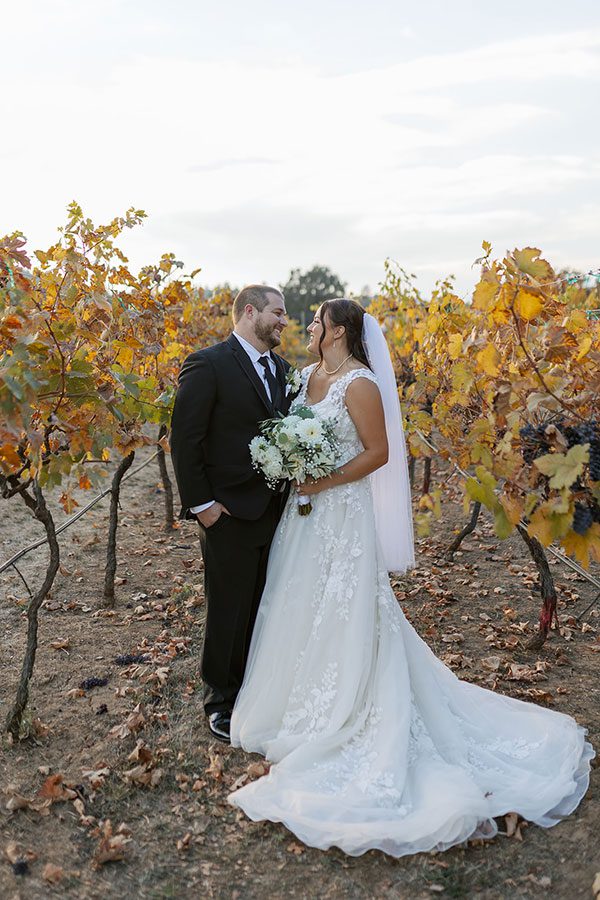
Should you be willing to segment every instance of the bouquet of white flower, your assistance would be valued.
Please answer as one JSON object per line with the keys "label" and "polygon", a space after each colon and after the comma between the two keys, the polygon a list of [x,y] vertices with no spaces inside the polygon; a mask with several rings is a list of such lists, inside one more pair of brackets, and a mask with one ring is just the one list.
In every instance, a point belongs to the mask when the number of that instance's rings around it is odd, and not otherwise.
{"label": "bouquet of white flower", "polygon": [[[274,488],[279,480],[285,479],[301,483],[308,477],[319,478],[330,474],[335,470],[338,457],[338,451],[332,421],[317,418],[309,407],[301,406],[288,416],[263,421],[260,426],[261,433],[251,441],[249,447],[254,468],[263,474],[270,488]],[[307,515],[313,510],[309,497],[300,497],[298,501],[300,515]]]}

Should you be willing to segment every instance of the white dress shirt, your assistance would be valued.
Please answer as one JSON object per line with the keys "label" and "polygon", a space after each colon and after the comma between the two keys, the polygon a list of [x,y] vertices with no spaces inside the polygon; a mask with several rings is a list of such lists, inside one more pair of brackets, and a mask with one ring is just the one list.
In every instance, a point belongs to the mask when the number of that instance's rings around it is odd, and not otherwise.
{"label": "white dress shirt", "polygon": [[[262,353],[256,349],[253,345],[243,338],[237,332],[233,331],[233,334],[249,357],[252,362],[254,367],[262,382],[268,398],[272,400],[270,388],[266,379],[266,373],[264,367],[257,361],[262,357],[267,358],[273,376],[276,377],[276,369],[275,362],[270,352]],[[213,505],[216,501],[212,500],[201,505],[189,508],[192,514],[196,514],[203,511]]]}

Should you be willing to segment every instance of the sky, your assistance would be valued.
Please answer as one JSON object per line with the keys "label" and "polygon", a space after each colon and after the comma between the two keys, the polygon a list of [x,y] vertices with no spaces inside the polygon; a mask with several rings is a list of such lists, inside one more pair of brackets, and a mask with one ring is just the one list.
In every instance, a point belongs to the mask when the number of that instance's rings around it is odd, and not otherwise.
{"label": "sky", "polygon": [[467,296],[477,278],[476,260],[483,240],[492,242],[496,256],[515,247],[538,246],[555,267],[584,270],[600,267],[600,4],[595,0],[504,0],[500,2],[365,0],[245,0],[106,0],[101,4],[80,0],[0,0],[1,55],[0,234],[23,231],[31,249],[48,247],[55,239],[69,201],[76,199],[94,222],[106,222],[133,206],[149,214],[144,225],[126,233],[121,245],[135,268],[156,261],[163,252],[174,252],[189,271],[201,266],[200,284],[285,283],[291,269],[327,264],[351,289],[377,288],[388,256],[415,275],[421,291],[428,292],[437,279],[454,274],[459,292]]}

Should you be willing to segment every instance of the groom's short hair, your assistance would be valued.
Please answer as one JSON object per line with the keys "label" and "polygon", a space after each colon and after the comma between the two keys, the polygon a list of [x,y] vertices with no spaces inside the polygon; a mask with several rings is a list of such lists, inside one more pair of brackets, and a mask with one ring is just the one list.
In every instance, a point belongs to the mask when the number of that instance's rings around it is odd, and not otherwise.
{"label": "groom's short hair", "polygon": [[262,312],[270,301],[269,294],[274,294],[283,296],[278,288],[265,285],[254,284],[246,286],[240,290],[234,300],[232,311],[233,320],[235,325],[241,319],[245,306],[249,304],[256,308],[258,312]]}

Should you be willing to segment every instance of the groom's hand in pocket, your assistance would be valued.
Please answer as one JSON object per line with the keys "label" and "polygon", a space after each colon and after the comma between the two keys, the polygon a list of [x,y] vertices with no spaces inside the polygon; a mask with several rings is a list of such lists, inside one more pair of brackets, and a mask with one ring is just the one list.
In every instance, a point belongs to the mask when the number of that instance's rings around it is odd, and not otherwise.
{"label": "groom's hand in pocket", "polygon": [[197,513],[197,519],[204,528],[207,529],[214,525],[223,514],[230,515],[230,514],[226,507],[217,501],[215,501],[211,506],[201,512]]}

